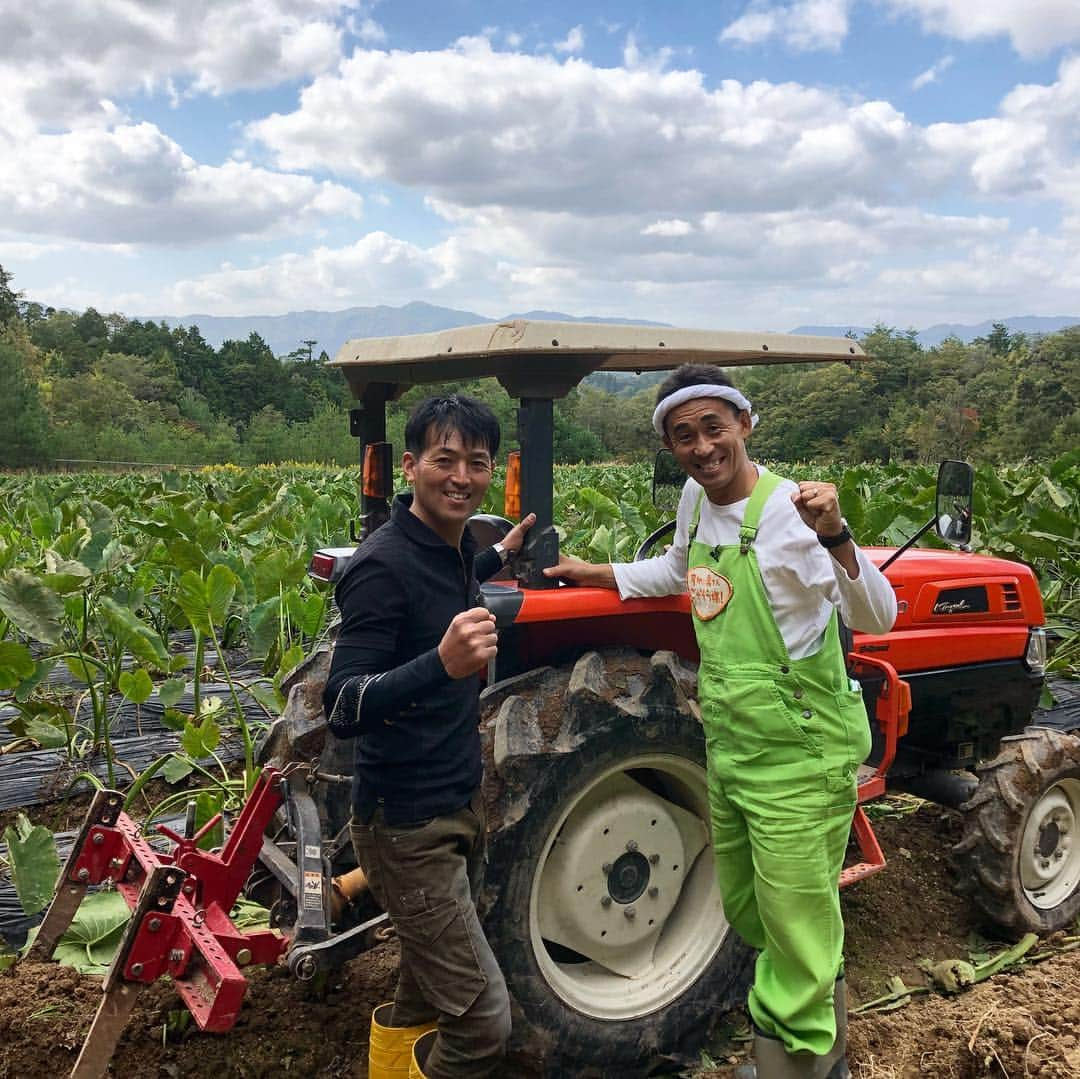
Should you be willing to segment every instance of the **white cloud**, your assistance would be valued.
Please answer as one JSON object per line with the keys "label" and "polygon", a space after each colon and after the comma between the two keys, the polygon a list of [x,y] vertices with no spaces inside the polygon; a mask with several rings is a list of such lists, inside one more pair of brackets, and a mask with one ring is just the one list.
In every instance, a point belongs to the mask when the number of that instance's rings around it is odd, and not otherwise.
{"label": "white cloud", "polygon": [[988,306],[1004,304],[1012,311],[1072,309],[1080,279],[1079,221],[1071,238],[1037,232],[1013,233],[1002,218],[934,215],[914,208],[882,209],[852,201],[829,215],[807,210],[751,214],[715,212],[698,217],[689,234],[640,236],[642,223],[631,218],[585,219],[566,214],[518,214],[501,211],[470,211],[459,217],[454,236],[426,247],[376,231],[347,246],[288,253],[247,268],[227,267],[183,281],[160,296],[85,297],[105,309],[189,311],[234,314],[405,302],[417,297],[494,316],[541,306],[574,314],[625,315],[662,319],[678,324],[786,330],[801,321],[865,323],[875,318],[903,324],[986,317]]}
{"label": "white cloud", "polygon": [[640,230],[642,236],[651,236],[676,237],[689,235],[693,230],[693,226],[687,221],[677,218],[673,219],[658,220]]}
{"label": "white cloud", "polygon": [[1008,198],[1027,194],[1055,200],[1069,207],[1080,208],[1080,130],[1075,119],[1080,115],[1080,55],[1062,61],[1056,82],[1049,85],[1018,85],[1002,101],[998,116],[962,124],[934,124],[925,129],[928,150],[933,156],[963,165],[975,193],[994,198]]}
{"label": "white cloud", "polygon": [[153,124],[143,123],[107,129],[89,128],[64,134],[14,138],[0,130],[0,218],[8,229],[31,235],[63,237],[89,243],[115,244],[121,242],[166,245],[198,244],[230,237],[287,232],[326,216],[360,217],[362,199],[342,186],[304,176],[284,175],[233,160],[217,167],[198,164]]}
{"label": "white cloud", "polygon": [[964,123],[917,125],[886,101],[857,101],[838,92],[787,83],[725,81],[710,90],[697,70],[599,68],[584,61],[495,51],[485,39],[467,39],[444,51],[418,53],[357,51],[334,72],[319,77],[303,92],[298,110],[250,124],[247,135],[264,145],[279,168],[316,170],[413,187],[444,207],[558,211],[584,216],[626,213],[645,215],[643,224],[716,210],[771,211],[797,206],[826,209],[847,199],[899,206],[941,196],[1007,198],[1033,192],[1045,199],[1071,201],[1080,154],[1080,56],[1062,62],[1057,83],[1016,87],[994,115]]}
{"label": "white cloud", "polygon": [[937,82],[940,77],[954,62],[954,57],[950,54],[946,54],[929,68],[923,71],[912,80],[911,86],[912,90],[919,90],[926,86]]}
{"label": "white cloud", "polygon": [[894,12],[916,16],[925,30],[969,41],[988,37],[1007,35],[1016,51],[1024,56],[1034,56],[1080,43],[1080,5],[1074,0],[886,0]]}
{"label": "white cloud", "polygon": [[925,134],[885,102],[853,103],[838,94],[792,84],[724,82],[708,90],[699,71],[596,67],[581,60],[496,52],[485,39],[469,39],[446,51],[420,53],[357,51],[334,72],[317,78],[302,94],[299,109],[251,124],[247,134],[268,149],[278,166],[290,170],[314,169],[399,183],[461,206],[497,205],[588,213],[640,210],[673,217],[716,207],[768,209],[806,200],[826,204],[845,196],[922,192],[941,185],[939,164],[924,162]]}
{"label": "white cloud", "polygon": [[794,51],[838,50],[848,34],[848,15],[852,0],[796,0],[788,5],[772,5],[765,3],[752,3],[744,15],[728,25],[719,35],[720,42],[732,42],[742,45],[753,45],[775,38]]}
{"label": "white cloud", "polygon": [[328,69],[340,56],[342,34],[336,20],[359,5],[356,0],[190,0],[182,5],[157,3],[153,0],[97,0],[92,4],[73,4],[65,0],[39,0],[18,12],[5,4],[3,36],[0,40],[0,84],[9,126],[21,115],[26,122],[53,126],[116,121],[114,100],[139,92],[181,88],[185,91],[215,94],[277,85]]}
{"label": "white cloud", "polygon": [[[377,230],[342,248],[318,247],[308,252],[293,252],[270,259],[253,268],[226,267],[174,285],[159,300],[171,311],[205,311],[221,314],[250,312],[256,305],[260,310],[284,312],[307,306],[326,310],[367,301],[376,296],[380,302],[403,303],[420,296],[437,296],[452,282],[480,280],[496,273],[490,255],[481,259],[462,251],[453,239],[426,249]],[[135,307],[154,301],[141,297],[134,301]]]}
{"label": "white cloud", "polygon": [[565,54],[579,54],[584,50],[585,42],[585,35],[581,25],[577,25],[570,30],[566,38],[562,41],[554,44],[554,51]]}
{"label": "white cloud", "polygon": [[357,23],[353,23],[351,28],[356,37],[366,44],[383,44],[387,39],[387,35],[385,30],[381,25],[371,18],[364,18]]}

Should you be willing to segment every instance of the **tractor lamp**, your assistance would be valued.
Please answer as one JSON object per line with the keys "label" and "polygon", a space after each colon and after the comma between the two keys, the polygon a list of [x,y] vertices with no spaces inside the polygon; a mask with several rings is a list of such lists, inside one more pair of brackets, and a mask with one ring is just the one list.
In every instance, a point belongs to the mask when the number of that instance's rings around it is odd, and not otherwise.
{"label": "tractor lamp", "polygon": [[521,455],[519,450],[509,452],[507,460],[504,499],[504,516],[511,521],[519,521],[521,516]]}
{"label": "tractor lamp", "polygon": [[1025,664],[1031,672],[1040,675],[1045,673],[1047,661],[1047,641],[1045,628],[1040,626],[1030,628],[1024,659]]}

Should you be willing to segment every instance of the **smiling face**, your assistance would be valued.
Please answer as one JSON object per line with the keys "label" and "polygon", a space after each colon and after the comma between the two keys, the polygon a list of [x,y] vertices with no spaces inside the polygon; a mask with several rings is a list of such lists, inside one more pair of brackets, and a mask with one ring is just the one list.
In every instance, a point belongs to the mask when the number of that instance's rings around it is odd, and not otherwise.
{"label": "smiling face", "polygon": [[481,446],[466,446],[460,433],[452,429],[434,433],[429,429],[427,442],[418,456],[406,450],[402,462],[404,475],[415,491],[411,511],[453,547],[459,546],[466,521],[482,502],[492,478],[492,458],[487,449]]}
{"label": "smiling face", "polygon": [[665,418],[665,443],[686,473],[703,487],[710,502],[721,505],[733,503],[749,496],[758,475],[746,452],[745,441],[753,430],[750,415],[745,411],[738,412],[723,399],[705,397],[692,399],[674,407]]}

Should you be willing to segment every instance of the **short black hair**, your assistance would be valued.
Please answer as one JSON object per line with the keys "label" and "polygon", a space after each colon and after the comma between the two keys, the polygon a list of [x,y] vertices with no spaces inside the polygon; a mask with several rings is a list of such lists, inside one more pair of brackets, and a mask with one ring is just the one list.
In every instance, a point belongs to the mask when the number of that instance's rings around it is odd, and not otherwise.
{"label": "short black hair", "polygon": [[465,395],[452,394],[426,398],[418,403],[410,414],[405,427],[405,449],[415,456],[419,456],[431,441],[455,432],[459,434],[464,445],[469,448],[483,447],[494,460],[499,447],[501,434],[498,420],[490,408],[480,400]]}

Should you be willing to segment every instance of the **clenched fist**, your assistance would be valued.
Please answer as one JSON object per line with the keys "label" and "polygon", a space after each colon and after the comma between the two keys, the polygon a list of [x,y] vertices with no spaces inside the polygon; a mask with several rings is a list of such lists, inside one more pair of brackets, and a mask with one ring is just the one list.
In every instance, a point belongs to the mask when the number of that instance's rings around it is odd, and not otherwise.
{"label": "clenched fist", "polygon": [[497,654],[497,639],[494,616],[483,607],[476,607],[455,615],[438,646],[438,653],[444,667],[451,678],[458,679],[465,678],[482,669]]}

